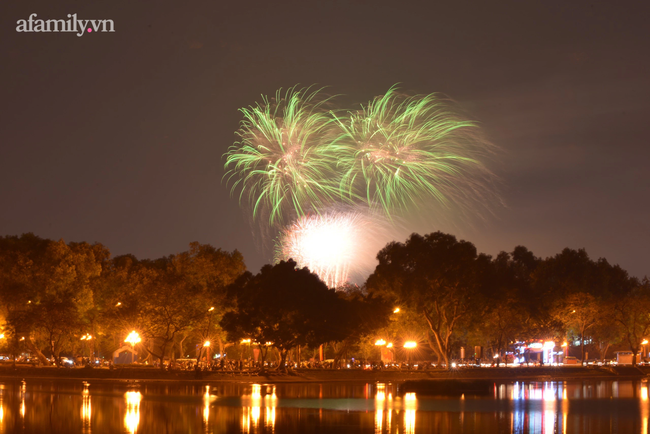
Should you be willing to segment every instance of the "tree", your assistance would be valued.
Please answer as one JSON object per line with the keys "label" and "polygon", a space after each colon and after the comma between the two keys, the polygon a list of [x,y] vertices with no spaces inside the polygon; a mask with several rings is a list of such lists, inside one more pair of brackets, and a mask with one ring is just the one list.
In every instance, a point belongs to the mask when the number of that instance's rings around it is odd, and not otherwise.
{"label": "tree", "polygon": [[614,303],[606,302],[601,301],[601,309],[603,312],[591,332],[592,339],[596,343],[599,353],[601,361],[605,361],[610,346],[621,342],[621,338],[623,334],[620,325],[616,320],[616,316],[613,309]]}
{"label": "tree", "polygon": [[641,346],[642,341],[650,332],[650,282],[646,277],[643,282],[619,300],[614,306],[615,318],[624,333],[624,338],[633,353],[633,365],[636,365],[636,358]]}
{"label": "tree", "polygon": [[423,236],[414,234],[404,243],[392,242],[378,253],[379,264],[372,275],[368,278],[367,285],[370,293],[383,296],[397,305],[406,307],[424,318],[429,326],[429,345],[445,364],[450,368],[451,339],[455,331],[463,322],[468,323],[471,317],[482,308],[481,298],[491,280],[486,278],[490,271],[491,262],[489,257],[478,254],[473,244],[465,241],[459,241],[452,235],[437,232]]}
{"label": "tree", "polygon": [[585,365],[585,354],[584,343],[588,332],[594,329],[601,317],[601,308],[599,300],[592,295],[586,292],[579,292],[575,293],[570,293],[558,300],[558,307],[554,310],[557,319],[565,325],[565,328],[575,330],[580,338],[581,344],[581,363]]}
{"label": "tree", "polygon": [[220,323],[231,341],[238,341],[245,338],[250,339],[262,349],[268,343],[278,349],[280,353],[279,370],[284,370],[288,352],[299,345],[308,345],[316,347],[326,342],[343,340],[350,332],[346,326],[344,313],[347,309],[342,299],[315,275],[306,268],[298,269],[294,261],[281,262],[273,266],[266,264],[256,276],[246,272],[230,287],[229,292],[236,300],[236,309],[225,314]]}
{"label": "tree", "polygon": [[144,338],[141,346],[147,354],[160,360],[160,367],[164,368],[164,360],[178,346],[181,357],[183,353],[183,342],[192,335],[201,344],[215,335],[221,346],[220,330],[215,330],[216,317],[224,311],[228,303],[224,288],[246,269],[240,252],[226,252],[208,245],[191,242],[189,251],[154,260],[138,261],[134,256],[127,255],[114,258],[105,269],[103,276],[103,287],[100,300],[102,320],[107,330],[113,330],[113,346],[121,344],[125,336],[135,328]]}
{"label": "tree", "polygon": [[623,297],[634,287],[636,280],[630,279],[627,273],[616,265],[612,266],[604,258],[593,262],[584,249],[576,250],[565,248],[562,252],[543,261],[533,274],[533,289],[540,299],[538,303],[565,332],[574,331],[581,341],[581,361],[585,363],[585,342],[595,330],[604,331],[600,324],[610,322],[609,318],[614,305],[613,300]]}
{"label": "tree", "polygon": [[60,364],[59,355],[65,345],[74,343],[74,334],[78,332],[88,311],[94,308],[93,291],[93,282],[100,274],[103,260],[108,256],[108,250],[99,244],[75,243],[66,244],[63,240],[58,241],[44,240],[29,233],[18,237],[7,237],[0,239],[0,249],[3,269],[0,275],[0,284],[2,297],[8,312],[7,316],[13,335],[23,338],[28,348],[44,363],[49,363],[42,350],[46,347],[56,363]]}
{"label": "tree", "polygon": [[512,253],[500,252],[493,262],[492,283],[485,288],[491,289],[484,296],[485,303],[484,312],[473,328],[472,333],[485,347],[490,349],[498,367],[509,343],[525,336],[530,336],[540,323],[535,316],[534,303],[530,296],[530,276],[540,262],[529,250],[522,246],[517,246]]}
{"label": "tree", "polygon": [[224,313],[232,307],[226,292],[226,288],[245,272],[246,268],[242,256],[238,251],[228,252],[217,249],[210,245],[194,242],[190,244],[190,249],[174,256],[171,263],[176,273],[182,276],[185,283],[194,296],[203,306],[204,315],[184,333],[179,342],[179,350],[182,357],[183,351],[182,344],[186,337],[193,335],[198,339],[202,350],[204,342],[216,340],[221,354],[224,354],[224,332],[218,324]]}
{"label": "tree", "polygon": [[[343,300],[338,315],[339,319],[335,325],[341,329],[340,336],[346,335],[335,348],[334,362],[332,368],[337,366],[340,359],[357,344],[362,342],[366,344],[371,343],[374,349],[376,340],[371,338],[378,330],[387,327],[393,308],[382,299],[370,296],[358,288],[349,287],[336,293]],[[366,354],[369,353],[366,345],[364,349]]]}

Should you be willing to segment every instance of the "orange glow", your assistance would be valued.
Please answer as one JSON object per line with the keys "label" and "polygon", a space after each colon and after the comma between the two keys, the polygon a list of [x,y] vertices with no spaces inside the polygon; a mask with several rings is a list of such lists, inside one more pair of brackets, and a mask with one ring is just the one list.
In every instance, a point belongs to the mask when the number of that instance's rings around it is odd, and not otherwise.
{"label": "orange glow", "polygon": [[142,341],[139,335],[136,331],[132,331],[127,337],[124,341],[131,344],[132,345],[134,345]]}

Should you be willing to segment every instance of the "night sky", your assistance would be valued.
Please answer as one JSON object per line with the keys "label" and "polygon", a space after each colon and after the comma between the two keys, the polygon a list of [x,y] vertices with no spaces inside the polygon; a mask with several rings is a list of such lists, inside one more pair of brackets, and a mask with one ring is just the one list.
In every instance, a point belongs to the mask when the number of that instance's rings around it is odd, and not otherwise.
{"label": "night sky", "polygon": [[[271,259],[258,251],[245,215],[223,182],[223,154],[233,142],[240,118],[238,108],[256,103],[260,96],[298,83],[327,85],[344,103],[365,102],[399,82],[404,90],[414,93],[444,92],[481,124],[487,137],[504,150],[495,169],[502,179],[505,207],[483,224],[455,231],[458,237],[472,241],[480,251],[495,254],[522,244],[541,257],[557,254],[565,247],[585,248],[592,258],[604,257],[640,277],[648,273],[650,157],[650,10],[645,2],[519,1],[436,2],[406,3],[395,1],[259,2],[106,1],[98,2],[4,0],[0,5],[0,109],[0,235],[16,235],[29,231],[46,238],[103,243],[115,255],[132,253],[141,258],[153,258],[184,251],[192,240],[241,251],[252,272]],[[16,33],[17,22],[33,13],[44,19],[64,19],[75,12],[79,19],[113,19],[116,33]],[[438,227],[417,227],[420,233],[436,231]]]}

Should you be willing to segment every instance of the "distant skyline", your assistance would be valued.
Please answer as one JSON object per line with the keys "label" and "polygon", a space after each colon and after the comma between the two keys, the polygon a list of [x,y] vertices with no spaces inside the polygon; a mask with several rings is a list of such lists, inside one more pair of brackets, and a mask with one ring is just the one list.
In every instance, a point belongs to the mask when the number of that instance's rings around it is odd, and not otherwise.
{"label": "distant skyline", "polygon": [[[594,260],[602,256],[640,278],[649,273],[648,260],[650,209],[650,145],[650,35],[647,29],[648,5],[577,1],[553,4],[538,2],[456,2],[452,3],[367,1],[223,3],[209,1],[187,4],[165,0],[152,5],[119,1],[86,3],[9,0],[0,4],[0,52],[2,56],[0,99],[0,236],[31,232],[46,238],[103,243],[115,255],[131,253],[140,258],[155,258],[186,250],[192,240],[243,253],[248,268],[254,272],[273,258],[258,251],[248,219],[223,179],[223,153],[233,143],[241,115],[238,110],[283,87],[317,84],[329,86],[344,104],[370,100],[396,83],[411,93],[441,92],[457,102],[503,152],[495,170],[503,181],[504,209],[474,228],[459,227],[450,232],[475,244],[479,251],[494,255],[523,244],[539,257],[553,256],[565,248],[584,248]],[[16,32],[17,23],[35,13],[42,19],[64,19],[69,13],[85,20],[113,20],[115,31],[84,34]],[[413,225],[413,232],[426,233],[448,229],[426,221]]]}

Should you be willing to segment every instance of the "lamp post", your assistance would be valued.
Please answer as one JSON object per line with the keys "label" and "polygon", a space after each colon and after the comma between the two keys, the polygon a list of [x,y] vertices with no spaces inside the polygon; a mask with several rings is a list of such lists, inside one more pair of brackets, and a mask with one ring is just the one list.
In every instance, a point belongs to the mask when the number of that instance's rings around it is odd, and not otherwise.
{"label": "lamp post", "polygon": [[[251,343],[251,339],[249,338],[246,339],[242,339],[241,342],[241,344],[248,344],[249,350],[250,353]],[[241,352],[242,356],[241,355],[240,359],[243,360],[243,351],[245,347],[243,347]],[[251,357],[252,359],[252,354]]]}
{"label": "lamp post", "polygon": [[88,333],[79,338],[81,339],[79,340],[85,341],[88,343],[89,357],[89,362],[92,363],[91,356],[90,343],[89,343],[90,341],[93,337]]}
{"label": "lamp post", "polygon": [[407,362],[409,366],[409,370],[410,368],[410,359],[412,350],[417,347],[417,343],[414,341],[409,341],[405,342],[403,347],[406,349],[407,349]]}
{"label": "lamp post", "polygon": [[[208,321],[206,329],[204,334],[205,338],[205,341],[208,342],[210,341],[210,333],[212,317],[215,307],[210,307],[207,311],[208,317]],[[204,346],[205,348],[205,343]],[[199,362],[200,364],[200,359]]]}
{"label": "lamp post", "polygon": [[642,362],[645,357],[646,351],[646,345],[648,344],[648,340],[646,339],[644,339],[641,343],[641,344],[643,348],[642,357],[641,356]]}
{"label": "lamp post", "polygon": [[209,354],[211,344],[209,340],[207,341],[205,341],[203,345],[206,350],[206,367],[208,367],[209,369],[210,357],[210,352]]}
{"label": "lamp post", "polygon": [[130,344],[131,344],[132,350],[132,365],[134,362],[134,345],[142,341],[139,335],[136,331],[132,331],[127,337],[124,341]]}

